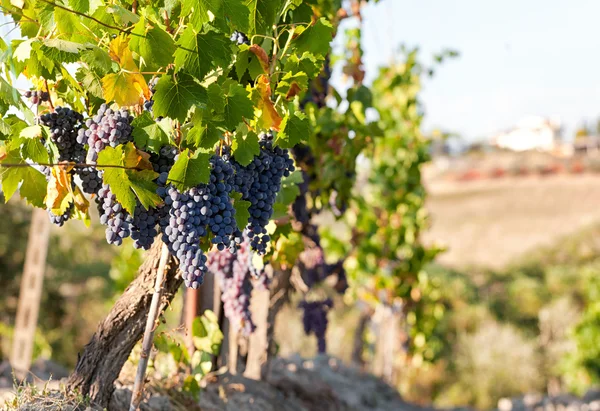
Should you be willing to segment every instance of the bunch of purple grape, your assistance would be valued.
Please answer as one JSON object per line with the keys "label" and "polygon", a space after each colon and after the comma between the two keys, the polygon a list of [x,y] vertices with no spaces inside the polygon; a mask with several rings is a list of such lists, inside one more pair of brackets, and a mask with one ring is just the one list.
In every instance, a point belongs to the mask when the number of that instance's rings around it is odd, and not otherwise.
{"label": "bunch of purple grape", "polygon": [[[255,328],[250,309],[250,300],[252,291],[257,285],[253,283],[252,266],[252,252],[247,238],[241,243],[240,247],[235,254],[226,251],[220,251],[216,250],[209,253],[208,264],[209,270],[216,276],[223,291],[221,297],[223,304],[223,309],[225,315],[238,332],[245,336],[251,335]],[[258,280],[258,287],[264,286],[264,281],[261,285],[261,280]]]}
{"label": "bunch of purple grape", "polygon": [[40,123],[50,129],[50,140],[57,146],[59,155],[59,161],[69,161],[80,162],[84,160],[86,151],[83,144],[77,141],[78,131],[82,128],[83,117],[81,114],[69,108],[63,107],[56,107],[54,112],[43,114],[40,118]]}
{"label": "bunch of purple grape", "polygon": [[321,301],[303,301],[299,304],[299,308],[303,309],[303,324],[305,333],[308,335],[312,333],[316,336],[318,344],[318,349],[319,353],[326,353],[326,341],[325,336],[328,324],[327,313],[333,305],[333,301],[329,298]]}
{"label": "bunch of purple grape", "polygon": [[107,146],[115,147],[120,144],[124,144],[132,140],[132,129],[131,122],[134,120],[127,110],[123,109],[116,111],[103,104],[94,117],[87,120],[86,125],[87,129],[80,129],[78,133],[77,142],[81,144],[88,144],[87,162],[95,163],[99,153]]}
{"label": "bunch of purple grape", "polygon": [[266,227],[273,214],[276,197],[281,188],[281,181],[283,177],[288,177],[295,168],[287,150],[273,146],[273,134],[264,133],[260,135],[260,154],[248,166],[244,167],[233,161],[237,173],[233,181],[234,189],[242,194],[242,199],[250,202],[249,212],[250,216],[246,231],[251,243],[252,249],[261,255],[265,254],[270,240]]}
{"label": "bunch of purple grape", "polygon": [[45,102],[49,101],[49,97],[50,97],[49,93],[46,91],[29,91],[29,90],[24,93],[24,96],[28,99],[30,99],[31,103],[37,105],[43,102]]}

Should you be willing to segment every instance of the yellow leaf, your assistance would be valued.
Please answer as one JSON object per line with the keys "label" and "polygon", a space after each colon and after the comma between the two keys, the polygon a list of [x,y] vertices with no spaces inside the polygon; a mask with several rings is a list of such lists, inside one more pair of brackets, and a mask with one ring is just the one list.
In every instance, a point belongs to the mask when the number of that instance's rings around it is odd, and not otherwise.
{"label": "yellow leaf", "polygon": [[123,34],[121,34],[110,42],[109,47],[109,56],[123,68],[130,71],[139,71],[139,70],[133,59],[132,53],[129,48],[129,38]]}
{"label": "yellow leaf", "polygon": [[7,156],[7,150],[5,145],[3,144],[1,145],[0,146],[0,161],[4,160]]}
{"label": "yellow leaf", "polygon": [[139,157],[138,161],[135,167],[139,170],[153,170],[153,166],[151,162],[150,161],[150,154],[145,152],[138,149],[136,151]]}
{"label": "yellow leaf", "polygon": [[74,202],[75,208],[85,214],[89,213],[88,212],[89,206],[89,202],[82,192],[78,186],[76,186],[75,189],[73,199],[74,197]]}
{"label": "yellow leaf", "polygon": [[150,99],[150,92],[146,82],[142,75],[124,72],[109,74],[102,78],[102,84],[105,101],[114,101],[121,106],[129,106],[143,103],[143,98]]}
{"label": "yellow leaf", "polygon": [[260,116],[260,122],[263,128],[268,129],[273,129],[279,132],[280,124],[282,119],[275,108],[271,98],[271,88],[269,78],[266,76],[262,75],[257,78],[256,87],[259,92],[260,96],[257,106],[258,109],[262,112]]}
{"label": "yellow leaf", "polygon": [[71,176],[68,171],[73,167],[60,165],[52,167],[51,174],[47,187],[47,192],[45,202],[47,208],[57,215],[61,215],[64,214],[69,206],[73,201],[73,195],[71,183]]}

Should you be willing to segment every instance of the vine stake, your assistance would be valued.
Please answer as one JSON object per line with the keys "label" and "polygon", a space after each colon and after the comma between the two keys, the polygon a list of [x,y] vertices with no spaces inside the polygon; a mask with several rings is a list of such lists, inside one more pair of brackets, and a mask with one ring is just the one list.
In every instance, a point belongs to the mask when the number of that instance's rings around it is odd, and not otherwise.
{"label": "vine stake", "polygon": [[155,326],[159,310],[158,310],[163,288],[163,281],[169,254],[167,245],[163,243],[162,247],[157,276],[155,283],[154,292],[151,303],[146,324],[142,345],[142,349],[136,375],[129,411],[136,411],[141,403],[145,376],[153,341]]}

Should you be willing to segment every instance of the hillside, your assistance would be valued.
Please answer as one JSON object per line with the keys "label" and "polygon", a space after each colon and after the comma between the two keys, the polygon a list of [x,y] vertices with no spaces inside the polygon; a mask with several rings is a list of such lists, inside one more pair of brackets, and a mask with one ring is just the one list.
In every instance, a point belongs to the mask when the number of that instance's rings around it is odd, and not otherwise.
{"label": "hillside", "polygon": [[465,182],[437,180],[428,182],[429,197],[427,206],[431,214],[431,229],[424,235],[427,242],[440,242],[449,248],[437,258],[439,263],[455,267],[483,266],[493,268],[500,268],[514,259],[537,247],[550,245],[559,238],[576,232],[600,219],[600,176],[594,174],[515,177]]}

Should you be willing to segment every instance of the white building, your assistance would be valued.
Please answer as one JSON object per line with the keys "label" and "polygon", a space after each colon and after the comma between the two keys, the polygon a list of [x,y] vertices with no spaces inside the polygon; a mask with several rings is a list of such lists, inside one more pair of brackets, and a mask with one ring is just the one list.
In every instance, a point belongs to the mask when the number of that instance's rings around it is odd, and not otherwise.
{"label": "white building", "polygon": [[560,142],[560,123],[541,117],[528,117],[519,122],[516,127],[511,130],[497,134],[491,138],[492,145],[502,148],[517,151],[535,150],[550,151],[554,150]]}

